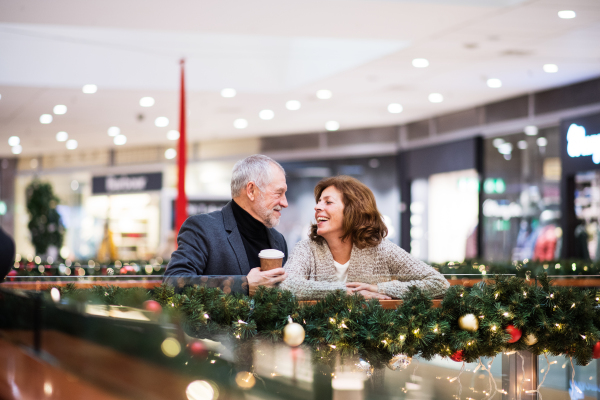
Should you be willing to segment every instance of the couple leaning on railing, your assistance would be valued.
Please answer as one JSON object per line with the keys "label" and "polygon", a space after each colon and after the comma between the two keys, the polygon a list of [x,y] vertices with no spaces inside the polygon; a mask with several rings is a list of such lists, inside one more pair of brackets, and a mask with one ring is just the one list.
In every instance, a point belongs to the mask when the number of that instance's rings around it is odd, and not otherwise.
{"label": "couple leaning on railing", "polygon": [[[293,292],[299,300],[322,298],[333,291],[341,289],[350,294],[357,293],[365,297],[383,300],[402,297],[412,285],[433,297],[442,295],[450,285],[444,277],[430,266],[416,259],[399,247],[386,239],[387,229],[377,208],[374,195],[369,188],[356,179],[348,176],[339,176],[322,179],[315,188],[315,221],[311,227],[309,237],[296,245],[289,258],[285,238],[273,228],[278,224],[282,209],[288,206],[285,194],[287,189],[284,169],[276,162],[264,155],[254,155],[240,161],[234,166],[231,184],[232,200],[222,210],[189,217],[181,227],[177,240],[178,248],[173,253],[164,279],[178,288],[193,285],[219,287],[226,293],[236,292],[252,295],[258,286],[279,287]],[[262,267],[259,253],[267,249],[279,250],[282,254],[280,267],[268,270]]]}

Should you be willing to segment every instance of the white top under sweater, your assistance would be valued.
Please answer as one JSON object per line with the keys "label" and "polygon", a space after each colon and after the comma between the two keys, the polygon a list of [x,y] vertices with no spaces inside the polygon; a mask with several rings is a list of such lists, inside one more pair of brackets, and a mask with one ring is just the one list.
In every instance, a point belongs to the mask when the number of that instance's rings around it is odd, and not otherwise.
{"label": "white top under sweater", "polygon": [[349,261],[348,261],[344,264],[337,263],[334,259],[334,264],[336,271],[336,277],[338,282],[346,283],[347,281],[348,271]]}
{"label": "white top under sweater", "polygon": [[[361,249],[353,246],[347,272],[347,282],[363,282],[371,284],[377,284],[379,293],[387,295],[393,298],[401,298],[408,290],[409,286],[417,286],[433,297],[443,295],[450,284],[442,275],[430,266],[412,256],[398,246],[384,238],[378,246]],[[287,279],[281,284],[280,288],[292,291],[299,300],[322,299],[329,293],[337,289],[346,290],[345,283],[338,281],[335,262],[326,242],[319,244],[307,238],[296,245],[284,267],[288,275]]]}

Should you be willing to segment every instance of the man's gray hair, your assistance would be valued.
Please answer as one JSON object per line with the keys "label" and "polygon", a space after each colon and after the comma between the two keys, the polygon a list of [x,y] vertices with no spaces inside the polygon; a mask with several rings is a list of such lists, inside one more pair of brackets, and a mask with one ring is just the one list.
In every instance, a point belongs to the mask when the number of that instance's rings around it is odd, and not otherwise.
{"label": "man's gray hair", "polygon": [[233,170],[231,182],[231,192],[232,198],[237,197],[240,193],[246,187],[248,183],[252,181],[258,186],[259,190],[263,191],[269,184],[272,180],[272,165],[277,167],[285,174],[285,172],[282,166],[274,160],[267,156],[258,154],[255,154],[237,162],[234,167]]}

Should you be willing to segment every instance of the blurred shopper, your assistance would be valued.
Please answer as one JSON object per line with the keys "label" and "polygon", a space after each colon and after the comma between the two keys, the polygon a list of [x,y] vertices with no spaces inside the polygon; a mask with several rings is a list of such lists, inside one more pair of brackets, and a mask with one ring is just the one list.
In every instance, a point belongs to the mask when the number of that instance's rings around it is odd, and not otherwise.
{"label": "blurred shopper", "polygon": [[273,287],[285,279],[287,275],[282,267],[264,272],[260,270],[259,251],[266,249],[277,249],[284,253],[284,264],[287,259],[288,252],[285,238],[273,228],[278,224],[282,209],[288,206],[285,194],[287,189],[285,171],[277,162],[264,155],[254,155],[237,162],[234,167],[231,184],[232,200],[219,211],[189,217],[182,226],[177,237],[178,248],[173,253],[165,274],[165,281],[180,287],[197,284],[213,287],[220,287],[225,293],[236,292],[252,295],[259,285]]}
{"label": "blurred shopper", "polygon": [[15,256],[15,246],[13,241],[11,237],[9,236],[0,228],[0,282],[7,275],[13,265],[14,260]]}
{"label": "blurred shopper", "polygon": [[345,290],[348,294],[359,293],[366,298],[387,299],[402,297],[411,286],[417,286],[433,297],[442,295],[449,286],[448,281],[432,267],[414,258],[402,249],[385,238],[387,229],[377,208],[375,197],[369,188],[356,179],[348,176],[339,176],[322,179],[315,188],[315,217],[316,223],[312,225],[309,238],[297,244],[284,268],[289,275],[280,288],[291,290],[301,300],[322,298],[334,290]]}

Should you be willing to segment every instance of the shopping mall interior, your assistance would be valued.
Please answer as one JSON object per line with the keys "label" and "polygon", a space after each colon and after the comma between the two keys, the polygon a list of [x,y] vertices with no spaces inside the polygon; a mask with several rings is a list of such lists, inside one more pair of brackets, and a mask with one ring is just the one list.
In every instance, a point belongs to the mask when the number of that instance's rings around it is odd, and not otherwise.
{"label": "shopping mall interior", "polygon": [[[530,286],[553,312],[568,303],[554,303],[543,274],[556,280],[574,308],[592,301],[600,284],[600,20],[598,0],[336,0],[293,2],[257,1],[141,1],[5,0],[0,3],[0,228],[13,240],[15,249],[7,279],[0,279],[0,398],[343,399],[387,399],[538,398],[600,398],[600,366],[592,358],[600,358],[600,313],[548,316],[535,329],[556,325],[556,331],[527,330],[530,315],[516,305],[527,303]],[[324,178],[346,174],[359,180],[373,192],[390,241],[434,269],[471,300],[438,299],[421,314],[431,319],[393,339],[383,333],[323,334],[327,328],[316,323],[318,312],[349,329],[332,302],[316,311],[291,311],[272,326],[254,315],[254,298],[247,318],[233,317],[230,326],[194,342],[180,315],[208,320],[209,311],[156,316],[138,294],[116,292],[143,288],[159,307],[184,308],[186,299],[158,292],[172,253],[177,249],[178,215],[192,216],[222,210],[231,200],[232,169],[237,162],[255,153],[269,156],[285,169],[287,205],[277,227],[290,250],[308,237],[315,220],[315,185]],[[491,301],[506,297],[494,307],[523,333],[523,339],[508,347],[482,334],[490,325],[483,302],[488,282]],[[443,345],[418,333],[446,318],[480,314],[477,329],[464,329]],[[308,332],[301,348],[277,342],[236,344],[237,339],[282,337],[288,315]],[[184,355],[185,340],[202,347],[200,354]],[[217,310],[203,293],[201,310]],[[111,300],[101,307],[96,304],[101,292]],[[465,348],[464,363],[453,360]],[[30,386],[29,368],[38,372]],[[371,359],[362,352],[378,347]],[[519,286],[513,297],[502,294]]]}

